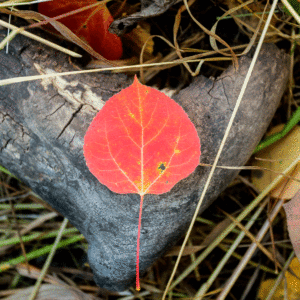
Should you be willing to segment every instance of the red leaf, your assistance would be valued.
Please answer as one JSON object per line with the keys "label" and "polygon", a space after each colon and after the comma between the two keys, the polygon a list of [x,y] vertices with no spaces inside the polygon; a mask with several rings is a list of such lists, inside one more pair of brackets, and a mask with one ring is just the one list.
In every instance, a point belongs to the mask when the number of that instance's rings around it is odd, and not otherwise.
{"label": "red leaf", "polygon": [[[122,55],[122,43],[119,37],[109,32],[108,29],[113,20],[111,15],[105,4],[100,4],[97,6],[83,11],[76,14],[59,19],[60,22],[66,26],[79,37],[92,47],[97,52],[107,59],[112,60],[120,59]],[[44,2],[39,4],[38,9],[40,13],[49,17],[55,17],[97,2],[97,0],[52,0],[54,1]]]}
{"label": "red leaf", "polygon": [[200,150],[200,142],[195,128],[185,112],[175,101],[156,89],[140,84],[136,77],[133,84],[108,100],[104,106],[96,116],[87,131],[84,140],[84,154],[88,168],[97,179],[111,190],[119,194],[136,193],[141,196],[137,249],[137,288],[139,291],[139,241],[143,198],[145,194],[161,194],[169,191],[177,182],[191,174],[199,164]]}
{"label": "red leaf", "polygon": [[300,225],[300,189],[299,189],[295,196],[287,203],[283,205],[284,208],[286,213],[288,229],[290,238],[296,255],[300,262],[300,243],[299,239]]}

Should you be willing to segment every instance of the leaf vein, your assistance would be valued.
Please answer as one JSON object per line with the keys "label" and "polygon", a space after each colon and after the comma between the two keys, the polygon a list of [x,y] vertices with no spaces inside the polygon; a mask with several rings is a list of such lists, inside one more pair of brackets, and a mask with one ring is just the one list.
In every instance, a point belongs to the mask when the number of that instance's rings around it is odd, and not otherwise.
{"label": "leaf vein", "polygon": [[135,187],[138,192],[139,190],[132,180],[129,178],[125,171],[123,171],[118,164],[113,156],[111,152],[109,141],[107,136],[106,123],[105,121],[105,132],[107,143],[109,150],[111,156],[113,160],[118,168],[131,184]]}

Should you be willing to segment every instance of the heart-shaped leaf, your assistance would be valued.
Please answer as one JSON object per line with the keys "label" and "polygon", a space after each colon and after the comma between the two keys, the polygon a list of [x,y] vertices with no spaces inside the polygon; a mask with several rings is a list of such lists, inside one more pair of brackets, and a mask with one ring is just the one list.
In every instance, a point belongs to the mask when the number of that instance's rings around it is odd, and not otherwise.
{"label": "heart-shaped leaf", "polygon": [[139,244],[143,198],[145,194],[161,194],[169,191],[177,182],[191,174],[199,164],[200,150],[200,141],[196,129],[184,111],[175,101],[156,89],[140,84],[135,76],[134,83],[109,99],[93,120],[84,138],[84,154],[88,168],[97,179],[111,190],[119,194],[136,193],[141,196],[138,231],[137,252],[137,290],[140,290],[139,279]]}

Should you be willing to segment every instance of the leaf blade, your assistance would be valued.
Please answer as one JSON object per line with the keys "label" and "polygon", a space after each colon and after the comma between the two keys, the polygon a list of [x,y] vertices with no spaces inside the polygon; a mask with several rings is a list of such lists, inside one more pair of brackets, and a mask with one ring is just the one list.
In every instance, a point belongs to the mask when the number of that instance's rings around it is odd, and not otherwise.
{"label": "leaf blade", "polygon": [[116,193],[136,193],[143,195],[147,193],[154,194],[161,194],[167,192],[180,180],[191,174],[199,163],[200,151],[200,141],[196,129],[182,108],[173,100],[155,89],[141,85],[136,78],[133,84],[108,100],[102,109],[93,120],[85,136],[84,152],[89,169],[100,182]]}
{"label": "leaf blade", "polygon": [[[105,4],[99,3],[99,5],[86,10],[79,12],[74,15],[66,16],[58,21],[67,27],[78,37],[92,47],[92,49],[104,57],[109,60],[116,60],[121,58],[123,52],[121,39],[108,31],[109,25],[113,22],[113,18],[110,13]],[[97,3],[97,0],[71,1],[73,0],[54,0],[52,1],[39,3],[38,9],[40,13],[49,17],[55,17],[59,15],[65,14],[71,11],[77,10],[86,6]],[[72,37],[70,37],[71,41]]]}

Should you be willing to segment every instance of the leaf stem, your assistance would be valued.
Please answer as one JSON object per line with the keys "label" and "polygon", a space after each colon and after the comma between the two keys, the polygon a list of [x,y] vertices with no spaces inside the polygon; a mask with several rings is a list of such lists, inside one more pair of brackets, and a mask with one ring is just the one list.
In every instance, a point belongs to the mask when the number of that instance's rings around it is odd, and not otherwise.
{"label": "leaf stem", "polygon": [[140,291],[140,286],[139,269],[139,261],[140,243],[140,233],[141,229],[142,211],[143,201],[144,195],[140,195],[141,199],[140,202],[139,217],[138,228],[137,245],[136,262],[136,290],[139,291]]}

